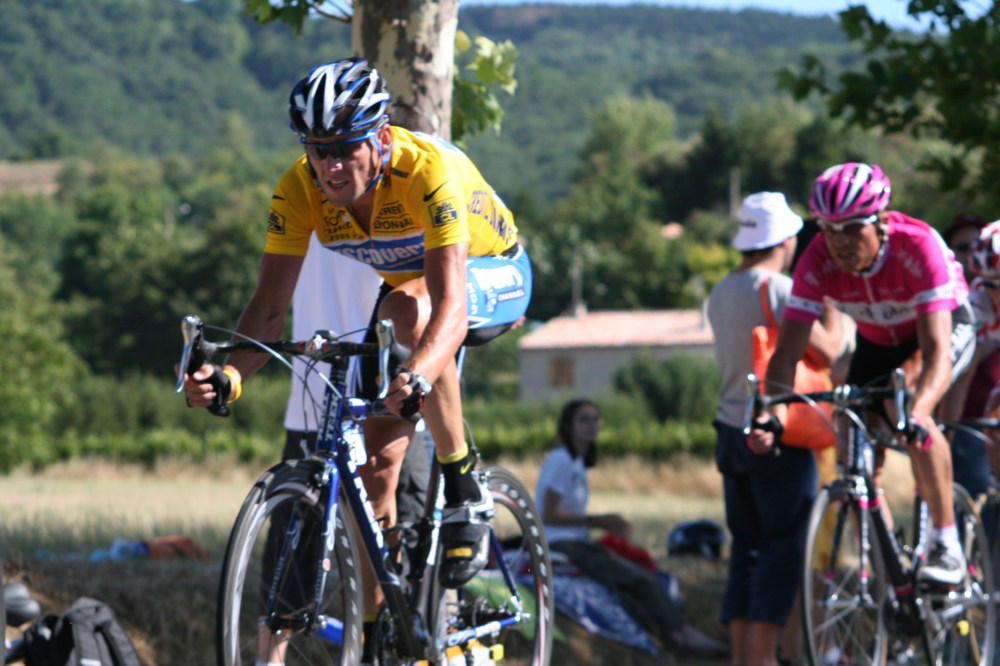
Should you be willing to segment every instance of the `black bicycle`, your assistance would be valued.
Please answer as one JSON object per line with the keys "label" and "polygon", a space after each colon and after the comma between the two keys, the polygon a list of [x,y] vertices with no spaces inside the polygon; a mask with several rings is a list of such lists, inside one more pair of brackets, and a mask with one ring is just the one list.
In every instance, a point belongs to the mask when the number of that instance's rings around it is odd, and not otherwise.
{"label": "black bicycle", "polygon": [[[917,575],[928,546],[929,515],[925,501],[916,495],[911,540],[906,542],[904,529],[893,529],[888,507],[873,479],[876,446],[907,452],[905,446],[898,443],[897,435],[920,440],[923,436],[909,419],[909,396],[901,369],[893,374],[892,387],[868,388],[844,385],[827,392],[762,396],[757,378],[750,374],[745,428],[748,434],[753,419],[768,405],[825,402],[833,405],[840,450],[839,477],[820,490],[814,502],[807,531],[802,579],[802,611],[807,656],[812,666],[872,666],[886,664],[971,665],[992,666],[996,655],[996,592],[988,540],[975,505],[961,486],[954,486],[954,509],[961,542],[968,565],[962,582],[955,586],[922,583]],[[865,417],[880,410],[885,400],[893,401],[898,416],[886,431],[870,429]]]}
{"label": "black bicycle", "polygon": [[[444,502],[440,472],[434,463],[425,511],[419,521],[394,528],[390,539],[375,517],[356,467],[366,459],[359,421],[385,411],[380,402],[346,397],[348,360],[353,356],[378,356],[382,379],[381,396],[385,395],[393,363],[401,360],[389,320],[377,324],[378,344],[345,342],[328,332],[318,332],[311,340],[266,342],[243,339],[212,343],[204,338],[204,325],[196,316],[183,318],[184,352],[180,367],[193,371],[218,354],[266,351],[274,356],[295,355],[307,358],[312,372],[321,361],[331,364],[325,396],[317,411],[319,430],[316,446],[305,458],[276,464],[254,484],[233,526],[219,588],[217,628],[218,660],[223,666],[251,666],[258,658],[291,665],[359,663],[362,645],[361,558],[368,560],[386,597],[371,636],[377,664],[509,664],[547,666],[551,657],[554,620],[552,580],[548,546],[532,496],[511,472],[495,465],[476,472],[492,494],[495,506],[489,560],[482,572],[458,590],[446,590],[438,583],[440,515]],[[221,404],[211,409],[224,412],[229,409]]]}

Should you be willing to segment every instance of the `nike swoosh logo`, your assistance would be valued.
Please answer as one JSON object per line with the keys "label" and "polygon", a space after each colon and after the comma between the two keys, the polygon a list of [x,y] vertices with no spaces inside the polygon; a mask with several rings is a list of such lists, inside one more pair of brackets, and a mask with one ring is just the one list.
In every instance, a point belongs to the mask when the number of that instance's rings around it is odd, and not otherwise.
{"label": "nike swoosh logo", "polygon": [[459,469],[461,475],[467,474],[471,469],[473,465],[473,461],[470,461],[463,466]]}
{"label": "nike swoosh logo", "polygon": [[448,181],[446,181],[430,192],[423,196],[423,202],[427,202],[436,195],[436,194]]}

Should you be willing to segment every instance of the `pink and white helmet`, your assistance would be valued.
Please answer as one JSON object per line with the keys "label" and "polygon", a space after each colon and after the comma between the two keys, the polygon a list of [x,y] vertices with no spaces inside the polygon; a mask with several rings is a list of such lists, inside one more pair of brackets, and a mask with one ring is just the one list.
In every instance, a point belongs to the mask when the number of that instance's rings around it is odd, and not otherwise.
{"label": "pink and white helmet", "polygon": [[854,218],[866,218],[886,208],[889,202],[891,191],[891,182],[879,166],[855,162],[851,162],[833,166],[824,171],[815,181],[810,195],[810,209],[812,214],[819,219],[837,222]]}
{"label": "pink and white helmet", "polygon": [[970,264],[972,272],[984,278],[993,279],[1000,277],[1000,220],[991,223],[982,229],[979,236],[972,244],[970,256]]}

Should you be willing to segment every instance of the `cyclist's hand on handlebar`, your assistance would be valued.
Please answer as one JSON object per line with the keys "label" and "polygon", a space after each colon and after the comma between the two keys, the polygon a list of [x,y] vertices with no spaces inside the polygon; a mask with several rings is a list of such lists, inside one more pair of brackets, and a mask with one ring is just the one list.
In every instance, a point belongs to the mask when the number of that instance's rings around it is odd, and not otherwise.
{"label": "cyclist's hand on handlebar", "polygon": [[391,381],[384,403],[388,411],[405,419],[413,420],[422,409],[426,396],[431,392],[431,385],[424,376],[402,368]]}
{"label": "cyclist's hand on handlebar", "polygon": [[241,377],[239,372],[231,366],[227,366],[223,369],[216,365],[205,364],[193,374],[185,374],[184,389],[188,405],[195,408],[208,408],[224,406],[236,400],[241,392]]}
{"label": "cyclist's hand on handlebar", "polygon": [[747,444],[753,453],[760,455],[765,455],[773,452],[784,430],[782,423],[773,415],[765,413],[754,420],[751,432],[747,439]]}
{"label": "cyclist's hand on handlebar", "polygon": [[909,428],[905,435],[906,443],[919,448],[924,451],[928,451],[932,443],[933,439],[932,433],[938,430],[937,426],[932,417],[928,415],[921,415],[914,413],[910,415],[909,424]]}

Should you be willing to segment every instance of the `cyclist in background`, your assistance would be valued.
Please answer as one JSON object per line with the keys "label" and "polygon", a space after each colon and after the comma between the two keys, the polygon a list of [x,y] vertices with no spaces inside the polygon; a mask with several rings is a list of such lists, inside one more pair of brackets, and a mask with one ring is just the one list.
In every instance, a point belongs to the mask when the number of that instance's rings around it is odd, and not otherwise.
{"label": "cyclist in background", "polygon": [[[465,440],[456,354],[462,345],[481,345],[507,330],[524,315],[531,295],[531,269],[511,213],[468,158],[455,147],[439,139],[389,124],[388,109],[391,97],[382,76],[363,59],[351,58],[318,66],[294,86],[289,101],[290,122],[306,152],[284,173],[273,194],[267,222],[267,236],[257,287],[236,328],[241,333],[257,339],[281,337],[290,300],[313,230],[325,247],[371,266],[385,280],[371,319],[392,319],[399,341],[414,351],[391,382],[384,402],[392,413],[406,418],[421,410],[429,428],[443,472],[446,504],[443,520],[441,583],[454,588],[474,577],[488,556],[488,520],[493,511],[491,496],[471,473],[475,461]],[[396,517],[395,492],[400,466],[415,427],[408,420],[392,417],[369,418],[364,425],[370,463],[359,468],[377,516],[393,526]],[[186,380],[187,401],[195,407],[208,407],[218,395],[231,402],[240,397],[243,382],[266,362],[267,356],[245,354],[231,357],[223,368],[204,367]],[[380,598],[369,569],[365,588],[366,614],[373,618]],[[374,398],[377,370],[374,362],[362,366],[364,396]]]}
{"label": "cyclist in background", "polygon": [[[984,227],[979,236],[972,244],[970,263],[972,272],[977,276],[971,284],[970,299],[975,311],[978,331],[977,348],[981,346],[995,354],[1000,346],[1000,220]],[[981,413],[967,415],[973,417],[1000,417],[1000,382],[996,382],[980,400],[983,405]],[[989,458],[992,475],[985,487],[977,488],[977,494],[987,491],[1000,477],[1000,440],[994,431],[992,437],[994,446],[985,447]],[[989,478],[988,471],[983,472]]]}
{"label": "cyclist in background", "polygon": [[[1000,349],[989,333],[989,328],[998,328],[987,289],[974,283],[973,250],[976,240],[989,221],[976,214],[962,213],[955,216],[950,225],[942,231],[942,236],[963,268],[966,281],[970,287],[970,300],[977,319],[977,337],[976,352],[968,372],[964,373],[953,385],[941,402],[937,414],[940,423],[982,417],[985,413],[987,398],[992,387],[1000,381]],[[974,498],[986,492],[993,484],[987,450],[978,432],[957,428],[949,434],[953,466],[954,483],[961,485]]]}
{"label": "cyclist in background", "polygon": [[[929,507],[933,528],[928,556],[918,572],[921,580],[952,585],[961,582],[965,565],[954,518],[951,459],[948,444],[931,415],[955,378],[967,369],[975,350],[974,318],[968,300],[968,289],[960,266],[938,233],[924,222],[889,209],[891,182],[878,165],[849,163],[831,166],[816,179],[811,192],[810,206],[822,233],[809,244],[794,270],[792,292],[786,308],[778,345],[767,372],[767,386],[791,385],[796,363],[805,350],[812,322],[820,315],[826,297],[857,322],[857,343],[846,381],[859,386],[885,382],[894,368],[903,367],[914,393],[911,412],[914,422],[928,432],[923,441],[909,441],[910,458],[916,484]],[[774,406],[757,424],[766,428],[785,421],[787,406]],[[775,432],[758,428],[749,436],[752,447],[773,446]]]}

